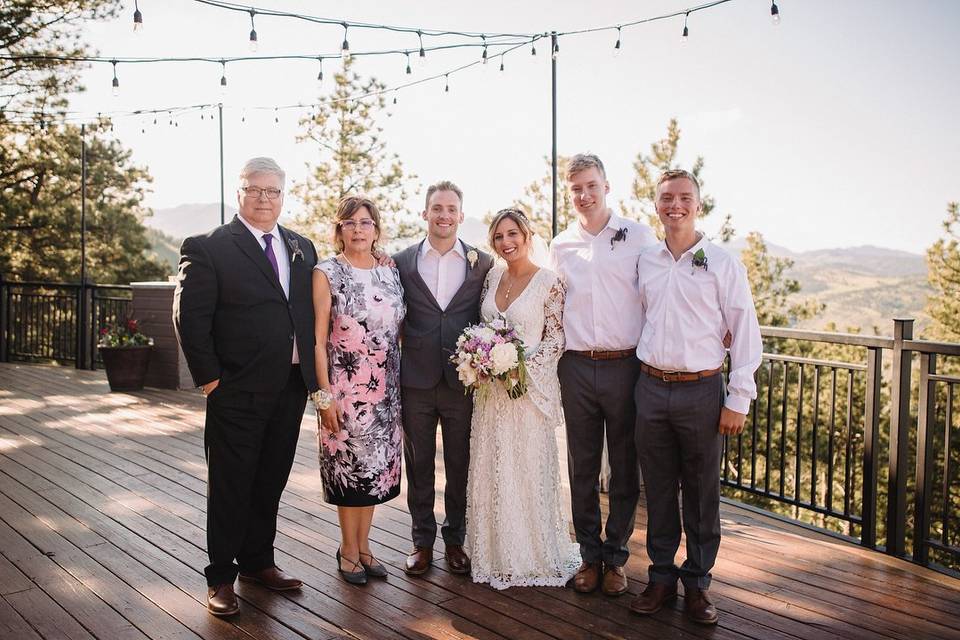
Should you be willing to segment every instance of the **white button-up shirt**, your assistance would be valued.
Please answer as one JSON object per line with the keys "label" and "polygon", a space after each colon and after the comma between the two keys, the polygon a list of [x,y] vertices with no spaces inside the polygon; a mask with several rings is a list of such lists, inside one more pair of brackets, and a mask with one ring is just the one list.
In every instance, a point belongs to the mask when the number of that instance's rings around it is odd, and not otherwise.
{"label": "white button-up shirt", "polygon": [[[732,336],[730,351],[731,362],[725,407],[742,414],[748,413],[751,400],[757,396],[754,374],[761,362],[762,354],[761,334],[745,268],[737,258],[703,237],[676,261],[664,242],[643,252],[639,262],[639,287],[642,309],[642,330],[637,349],[637,358],[660,370],[692,372],[716,369],[722,366],[726,355],[723,339],[729,329]],[[701,249],[706,260],[705,266],[693,265],[695,255]]]}
{"label": "white button-up shirt", "polygon": [[579,351],[598,350],[620,350],[634,348],[640,336],[640,301],[638,293],[637,267],[641,249],[657,244],[653,231],[646,225],[611,214],[607,224],[596,236],[587,233],[578,222],[573,222],[552,241],[550,248],[550,266],[564,281],[566,288],[563,325],[567,349]]}
{"label": "white button-up shirt", "polygon": [[467,267],[466,259],[462,242],[458,238],[451,250],[442,255],[435,249],[428,238],[422,242],[418,258],[418,272],[437,302],[441,309],[445,309],[461,287],[466,277]]}
{"label": "white button-up shirt", "polygon": [[[263,238],[264,234],[273,236],[271,244],[278,263],[279,275],[279,281],[285,297],[289,300],[290,280],[290,258],[286,244],[281,237],[277,224],[267,233],[249,224],[241,215],[236,216],[255,238],[264,252],[266,248],[266,242]],[[299,355],[295,338],[294,340],[292,361],[293,365],[299,363]]]}

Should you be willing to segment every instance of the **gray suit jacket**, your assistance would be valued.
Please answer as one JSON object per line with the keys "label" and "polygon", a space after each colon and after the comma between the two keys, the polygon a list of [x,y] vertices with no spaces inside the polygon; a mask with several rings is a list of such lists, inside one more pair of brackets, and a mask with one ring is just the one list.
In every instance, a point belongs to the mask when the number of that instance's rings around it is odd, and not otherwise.
{"label": "gray suit jacket", "polygon": [[420,275],[417,265],[423,239],[393,256],[401,278],[407,310],[402,331],[400,385],[418,389],[430,389],[437,385],[443,377],[453,389],[462,389],[455,367],[449,360],[455,349],[456,342],[466,325],[478,323],[481,290],[486,276],[493,264],[492,256],[461,241],[466,255],[472,250],[477,251],[478,259],[472,267],[468,260],[465,281],[445,309],[441,308]]}

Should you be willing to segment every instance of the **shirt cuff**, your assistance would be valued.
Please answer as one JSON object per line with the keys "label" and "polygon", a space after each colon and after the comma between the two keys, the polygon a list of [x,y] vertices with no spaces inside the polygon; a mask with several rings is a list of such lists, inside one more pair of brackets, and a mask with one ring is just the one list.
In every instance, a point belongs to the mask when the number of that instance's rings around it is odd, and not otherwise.
{"label": "shirt cuff", "polygon": [[749,397],[745,397],[732,394],[728,394],[725,400],[725,407],[738,413],[746,415],[749,411],[751,400]]}

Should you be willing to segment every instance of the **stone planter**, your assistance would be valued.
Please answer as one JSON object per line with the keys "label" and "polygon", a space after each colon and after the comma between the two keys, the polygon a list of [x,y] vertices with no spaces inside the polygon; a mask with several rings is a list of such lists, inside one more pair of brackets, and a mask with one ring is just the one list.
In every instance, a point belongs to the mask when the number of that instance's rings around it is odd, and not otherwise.
{"label": "stone planter", "polygon": [[136,345],[138,346],[115,347],[100,347],[99,351],[106,371],[111,391],[131,391],[143,389],[152,347],[152,345]]}

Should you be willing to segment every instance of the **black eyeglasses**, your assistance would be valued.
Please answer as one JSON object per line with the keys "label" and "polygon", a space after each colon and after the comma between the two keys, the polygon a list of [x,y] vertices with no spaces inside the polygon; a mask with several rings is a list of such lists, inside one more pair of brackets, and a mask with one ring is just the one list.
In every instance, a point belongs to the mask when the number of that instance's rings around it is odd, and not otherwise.
{"label": "black eyeglasses", "polygon": [[253,186],[249,186],[240,188],[247,198],[258,199],[262,196],[264,196],[269,200],[276,200],[282,193],[281,189],[271,188],[263,188]]}

